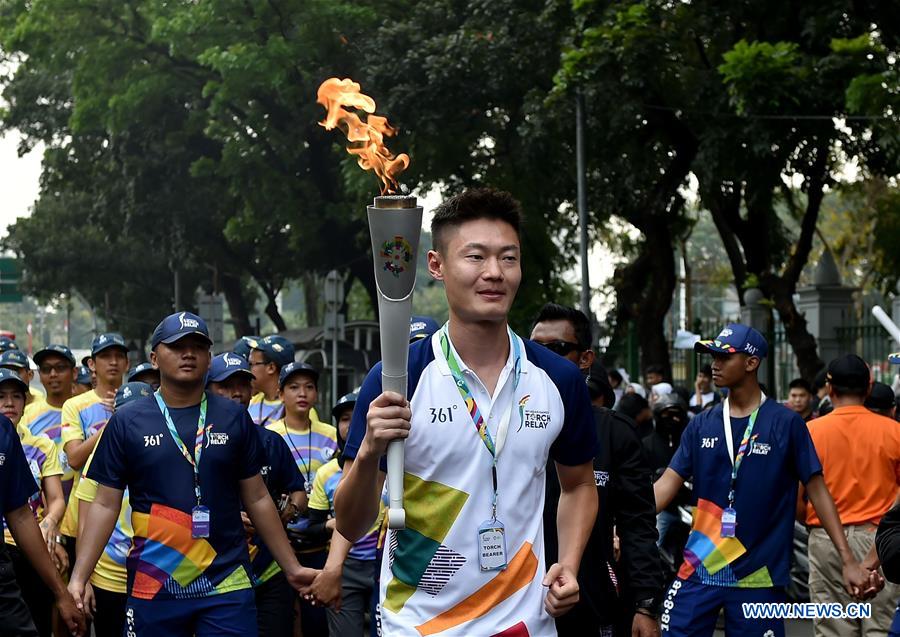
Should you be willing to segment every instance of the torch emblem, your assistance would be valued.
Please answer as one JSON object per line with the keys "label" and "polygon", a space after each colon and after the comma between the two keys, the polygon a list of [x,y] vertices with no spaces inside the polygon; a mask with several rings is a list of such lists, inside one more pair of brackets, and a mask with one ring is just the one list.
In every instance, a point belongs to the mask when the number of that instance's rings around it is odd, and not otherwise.
{"label": "torch emblem", "polygon": [[382,246],[380,255],[384,262],[384,270],[392,273],[395,277],[399,277],[406,269],[412,259],[412,254],[413,250],[409,242],[402,236],[397,235],[393,240],[386,241]]}

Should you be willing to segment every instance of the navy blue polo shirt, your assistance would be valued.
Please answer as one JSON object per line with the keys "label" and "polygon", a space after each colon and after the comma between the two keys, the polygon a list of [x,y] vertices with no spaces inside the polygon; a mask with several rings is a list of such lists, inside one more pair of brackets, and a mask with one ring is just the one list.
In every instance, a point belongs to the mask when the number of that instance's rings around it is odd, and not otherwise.
{"label": "navy blue polo shirt", "polygon": [[[727,507],[732,470],[724,434],[723,405],[718,405],[694,417],[687,426],[670,467],[684,479],[693,481],[693,490],[698,502],[679,577],[710,585],[750,588],[783,587],[789,584],[790,556],[799,482],[806,483],[822,469],[806,425],[799,415],[773,400],[766,400],[761,407],[751,437],[751,443],[740,467],[736,482],[734,507],[737,517],[736,538],[721,538],[721,511]],[[749,421],[749,417],[731,418],[735,456]]]}
{"label": "navy blue polo shirt", "polygon": [[31,497],[38,491],[38,487],[30,469],[17,432],[15,426],[7,417],[0,415],[0,515],[4,515],[28,503]]}
{"label": "navy blue polo shirt", "polygon": [[[264,463],[261,469],[261,473],[271,496],[277,505],[281,495],[304,490],[305,480],[292,455],[290,448],[282,436],[276,432],[258,426],[257,429],[264,452]],[[271,553],[257,533],[250,540],[250,552],[254,585],[259,586],[281,571]]]}
{"label": "navy blue polo shirt", "polygon": [[[126,562],[129,594],[138,599],[174,599],[203,597],[251,587],[250,562],[241,517],[240,481],[259,474],[264,463],[264,453],[257,428],[241,405],[207,391],[208,400],[205,441],[200,464],[200,482],[203,504],[210,509],[210,538],[194,539],[191,533],[191,511],[196,504],[193,468],[183,456],[171,436],[154,397],[141,398],[112,416],[97,446],[87,476],[101,484],[120,489],[129,488],[134,541]],[[169,410],[177,431],[189,450],[193,452],[199,413],[198,406]]]}

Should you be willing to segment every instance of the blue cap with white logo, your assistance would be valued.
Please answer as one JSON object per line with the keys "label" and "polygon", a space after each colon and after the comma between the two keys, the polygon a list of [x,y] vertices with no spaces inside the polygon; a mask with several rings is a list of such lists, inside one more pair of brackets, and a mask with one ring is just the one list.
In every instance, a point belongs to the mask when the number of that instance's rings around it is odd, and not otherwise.
{"label": "blue cap with white logo", "polygon": [[293,362],[282,367],[279,378],[280,387],[283,388],[286,383],[291,376],[299,374],[305,374],[311,376],[316,383],[319,377],[319,372],[315,368],[308,364],[299,362]]}
{"label": "blue cap with white logo", "polygon": [[281,367],[294,361],[295,353],[294,345],[287,339],[282,336],[276,334],[265,337],[257,342],[257,346],[254,348],[264,353],[270,361]]}
{"label": "blue cap with white logo", "polygon": [[117,333],[104,333],[95,337],[92,342],[91,351],[92,358],[102,351],[113,347],[117,347],[128,353],[128,348],[123,337]]}
{"label": "blue cap with white logo", "polygon": [[762,359],[767,356],[768,346],[766,339],[755,329],[747,325],[731,323],[725,326],[715,339],[697,341],[694,345],[694,350],[699,353],[718,354],[729,354],[742,353]]}
{"label": "blue cap with white logo", "polygon": [[410,320],[410,330],[409,339],[410,343],[429,337],[438,331],[439,326],[436,320],[430,317],[424,316],[412,316]]}
{"label": "blue cap with white logo", "polygon": [[244,358],[231,352],[218,355],[213,358],[210,367],[207,382],[222,382],[236,373],[246,374],[251,380],[253,376],[249,362]]}
{"label": "blue cap with white logo", "polygon": [[153,372],[157,375],[159,374],[158,370],[154,368],[150,362],[143,362],[130,369],[126,375],[126,382],[133,382],[136,377],[147,372]]}
{"label": "blue cap with white logo", "polygon": [[67,346],[59,344],[50,344],[43,349],[35,353],[33,357],[36,364],[40,366],[42,359],[49,355],[56,355],[64,358],[72,364],[73,368],[76,364],[76,360],[74,355],[70,349]]}
{"label": "blue cap with white logo", "polygon": [[357,392],[352,392],[342,396],[334,406],[332,410],[332,414],[333,418],[337,419],[339,413],[346,409],[354,409],[358,396]]}
{"label": "blue cap with white logo", "polygon": [[4,336],[0,336],[0,353],[13,349],[14,350],[19,349],[17,343],[12,339],[8,337]]}
{"label": "blue cap with white logo", "polygon": [[160,343],[171,344],[186,336],[193,334],[202,337],[210,346],[212,343],[206,323],[202,318],[190,312],[182,311],[168,316],[162,320],[156,328],[151,338],[151,349],[155,349]]}
{"label": "blue cap with white logo", "polygon": [[116,410],[129,403],[140,398],[149,396],[153,394],[153,388],[149,384],[141,382],[128,382],[119,387],[115,394],[114,405]]}
{"label": "blue cap with white logo", "polygon": [[252,349],[258,348],[258,343],[261,339],[261,337],[254,335],[245,335],[238,339],[233,346],[232,353],[236,354],[248,360]]}
{"label": "blue cap with white logo", "polygon": [[78,366],[78,372],[75,383],[83,385],[92,386],[92,374],[89,368],[85,365]]}
{"label": "blue cap with white logo", "polygon": [[12,382],[27,395],[29,391],[28,385],[14,372],[8,369],[0,369],[0,386],[6,382]]}
{"label": "blue cap with white logo", "polygon": [[0,354],[0,367],[10,367],[24,369],[30,369],[28,358],[26,354],[20,350],[8,350]]}

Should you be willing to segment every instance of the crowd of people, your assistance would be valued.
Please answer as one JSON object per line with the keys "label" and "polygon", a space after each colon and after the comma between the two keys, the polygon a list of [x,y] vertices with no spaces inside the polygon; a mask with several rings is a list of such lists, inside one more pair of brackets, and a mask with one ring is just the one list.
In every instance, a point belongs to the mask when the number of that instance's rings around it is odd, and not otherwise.
{"label": "crowd of people", "polygon": [[[769,346],[759,331],[734,323],[694,347],[703,361],[692,388],[677,387],[660,367],[645,368],[641,384],[599,363],[588,318],[575,308],[550,303],[540,310],[526,339],[511,330],[506,319],[521,281],[520,210],[510,194],[478,188],[453,197],[434,211],[428,273],[445,286],[450,320],[442,326],[426,316],[411,319],[407,395],[382,390],[379,363],[358,389],[327,405],[319,403],[319,370],[299,361],[292,342],[279,335],[242,337],[216,357],[204,319],[185,310],[163,318],[150,338],[150,360],[128,370],[129,349],[119,333],[98,334],[81,366],[67,346],[52,343],[29,358],[10,339],[0,339],[0,497],[5,542],[0,554],[0,635],[291,636],[431,635],[446,636],[711,635],[723,611],[726,635],[784,635],[783,620],[745,617],[744,603],[784,601],[790,575],[794,520],[809,527],[809,595],[815,603],[870,601],[873,613],[866,619],[816,618],[816,635],[900,635],[899,587],[884,580],[900,581],[900,425],[894,387],[872,382],[870,365],[853,354],[831,360],[816,382],[794,379],[780,402],[756,378]],[[405,440],[404,529],[388,530],[385,451],[393,440]],[[679,542],[672,539],[685,511],[691,511],[689,531]],[[32,382],[32,361],[44,393]]]}

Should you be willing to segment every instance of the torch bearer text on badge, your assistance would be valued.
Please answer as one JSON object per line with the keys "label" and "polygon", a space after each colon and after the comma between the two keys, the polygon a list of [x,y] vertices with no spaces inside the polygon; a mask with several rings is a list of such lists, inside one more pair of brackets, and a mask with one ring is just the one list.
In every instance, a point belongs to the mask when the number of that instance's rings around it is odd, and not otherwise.
{"label": "torch bearer text on badge", "polygon": [[[350,143],[346,151],[358,158],[358,165],[366,170],[373,170],[382,182],[382,194],[367,208],[378,297],[383,390],[407,396],[407,372],[410,322],[423,210],[412,196],[390,194],[398,189],[396,176],[409,165],[409,157],[403,153],[395,157],[384,145],[384,137],[394,135],[397,131],[389,125],[385,117],[374,115],[375,103],[369,96],[362,94],[360,85],[349,79],[329,78],[319,87],[317,101],[327,109],[326,119],[320,124],[328,130],[339,127],[344,131]],[[389,443],[387,451],[389,508],[387,513],[389,529],[405,529],[405,512],[403,508],[404,459],[404,441],[396,440]],[[365,120],[361,119],[356,110],[369,114]]]}
{"label": "torch bearer text on badge", "polygon": [[[416,263],[423,211],[416,203],[416,198],[409,196],[381,196],[375,198],[374,205],[367,207],[378,294],[380,339],[382,359],[382,389],[407,396],[407,372],[409,337],[409,324],[412,312],[412,297],[415,285]],[[403,509],[404,441],[396,440],[389,443],[387,454],[387,475],[389,500],[388,519],[389,529],[405,529],[405,513]]]}

